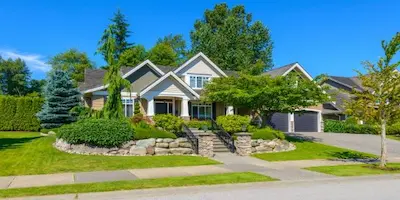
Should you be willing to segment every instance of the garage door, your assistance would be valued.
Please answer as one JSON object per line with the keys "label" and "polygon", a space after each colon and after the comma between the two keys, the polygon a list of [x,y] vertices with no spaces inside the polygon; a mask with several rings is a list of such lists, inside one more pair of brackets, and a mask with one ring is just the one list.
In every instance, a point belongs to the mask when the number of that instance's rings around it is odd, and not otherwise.
{"label": "garage door", "polygon": [[289,130],[288,125],[288,113],[276,113],[272,115],[271,121],[270,125],[275,129],[280,130],[286,132],[290,131]]}
{"label": "garage door", "polygon": [[305,112],[299,113],[295,113],[294,117],[295,127],[295,132],[318,132],[318,113],[316,112],[307,111]]}

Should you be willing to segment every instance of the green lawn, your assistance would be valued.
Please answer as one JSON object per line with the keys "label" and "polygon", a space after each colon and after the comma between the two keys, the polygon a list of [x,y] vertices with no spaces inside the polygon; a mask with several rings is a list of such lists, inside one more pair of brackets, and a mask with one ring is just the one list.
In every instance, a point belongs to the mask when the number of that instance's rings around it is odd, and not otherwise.
{"label": "green lawn", "polygon": [[204,185],[226,184],[237,183],[275,181],[276,179],[258,174],[249,172],[243,172],[241,173],[231,173],[212,175],[193,176],[185,177],[178,177],[154,179],[147,179],[128,181],[121,181],[97,183],[75,184],[52,186],[27,188],[9,189],[0,190],[0,197],[5,198],[25,196],[56,195],[54,194],[70,194],[92,192],[100,192],[109,191],[126,190],[143,189],[150,188],[173,187],[185,186]]}
{"label": "green lawn", "polygon": [[400,141],[400,135],[387,135],[387,138]]}
{"label": "green lawn", "polygon": [[292,142],[296,145],[296,150],[285,152],[274,153],[270,153],[254,154],[253,156],[260,159],[270,161],[276,161],[299,160],[303,160],[324,159],[335,159],[339,158],[342,159],[365,158],[373,158],[377,157],[371,154],[364,153],[342,148],[326,145],[319,143],[308,141],[287,137],[287,141],[288,140]]}
{"label": "green lawn", "polygon": [[387,169],[380,169],[376,166],[378,165],[369,164],[349,165],[329,166],[325,166],[315,167],[305,168],[305,169],[318,172],[334,175],[339,176],[355,176],[372,175],[387,174],[391,174],[400,173],[400,163],[390,163],[387,165]]}
{"label": "green lawn", "polygon": [[22,175],[41,174],[47,174],[65,172],[108,170],[143,168],[168,167],[218,164],[218,162],[207,158],[194,156],[131,156],[106,156],[70,154],[59,151],[51,146],[55,139],[54,137],[40,137],[38,133],[22,132],[0,132],[0,176]]}

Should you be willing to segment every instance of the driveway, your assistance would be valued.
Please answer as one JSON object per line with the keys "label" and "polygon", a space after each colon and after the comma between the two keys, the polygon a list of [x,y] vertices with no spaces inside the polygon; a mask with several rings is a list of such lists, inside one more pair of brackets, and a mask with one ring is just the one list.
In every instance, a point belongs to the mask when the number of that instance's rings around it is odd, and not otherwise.
{"label": "driveway", "polygon": [[[378,155],[380,155],[380,135],[357,134],[335,133],[326,133],[308,132],[306,133],[290,133],[295,135],[304,136],[315,141],[335,146],[346,148]],[[400,142],[398,141],[387,139],[388,153],[389,159],[394,160],[392,159],[400,160]]]}

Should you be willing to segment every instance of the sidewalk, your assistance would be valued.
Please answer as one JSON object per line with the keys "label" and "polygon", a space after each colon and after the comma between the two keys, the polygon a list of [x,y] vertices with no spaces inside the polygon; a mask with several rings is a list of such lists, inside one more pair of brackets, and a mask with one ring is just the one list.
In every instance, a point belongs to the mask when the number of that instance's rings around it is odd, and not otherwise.
{"label": "sidewalk", "polygon": [[223,153],[215,155],[214,159],[223,163],[222,165],[213,165],[182,167],[158,168],[139,169],[108,171],[83,172],[37,175],[12,176],[6,177],[0,177],[0,189],[15,188],[32,187],[58,185],[80,183],[89,183],[128,180],[162,178],[167,177],[190,176],[216,174],[235,172],[253,172],[265,175],[285,181],[302,180],[319,180],[335,178],[335,176],[310,171],[301,169],[306,167],[331,165],[360,164],[356,162],[351,162],[320,160],[291,161],[275,162],[269,162],[251,157],[242,157],[229,153]]}

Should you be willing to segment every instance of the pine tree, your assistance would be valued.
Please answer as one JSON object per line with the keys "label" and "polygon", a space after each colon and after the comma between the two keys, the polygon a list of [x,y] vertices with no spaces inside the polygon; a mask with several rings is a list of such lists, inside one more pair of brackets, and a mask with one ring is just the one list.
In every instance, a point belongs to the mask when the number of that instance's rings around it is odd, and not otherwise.
{"label": "pine tree", "polygon": [[80,100],[80,93],[78,89],[74,87],[74,85],[67,72],[60,70],[55,70],[49,73],[46,86],[44,90],[45,102],[41,111],[37,115],[43,128],[56,128],[69,123],[76,121],[76,117],[72,116],[70,112],[71,109],[79,104]]}
{"label": "pine tree", "polygon": [[127,41],[127,38],[129,38],[131,32],[128,30],[129,24],[126,19],[125,15],[118,9],[116,13],[114,13],[114,17],[110,20],[112,21],[114,25],[115,30],[114,28],[116,47],[115,52],[118,58],[125,50],[126,50],[133,45]]}

